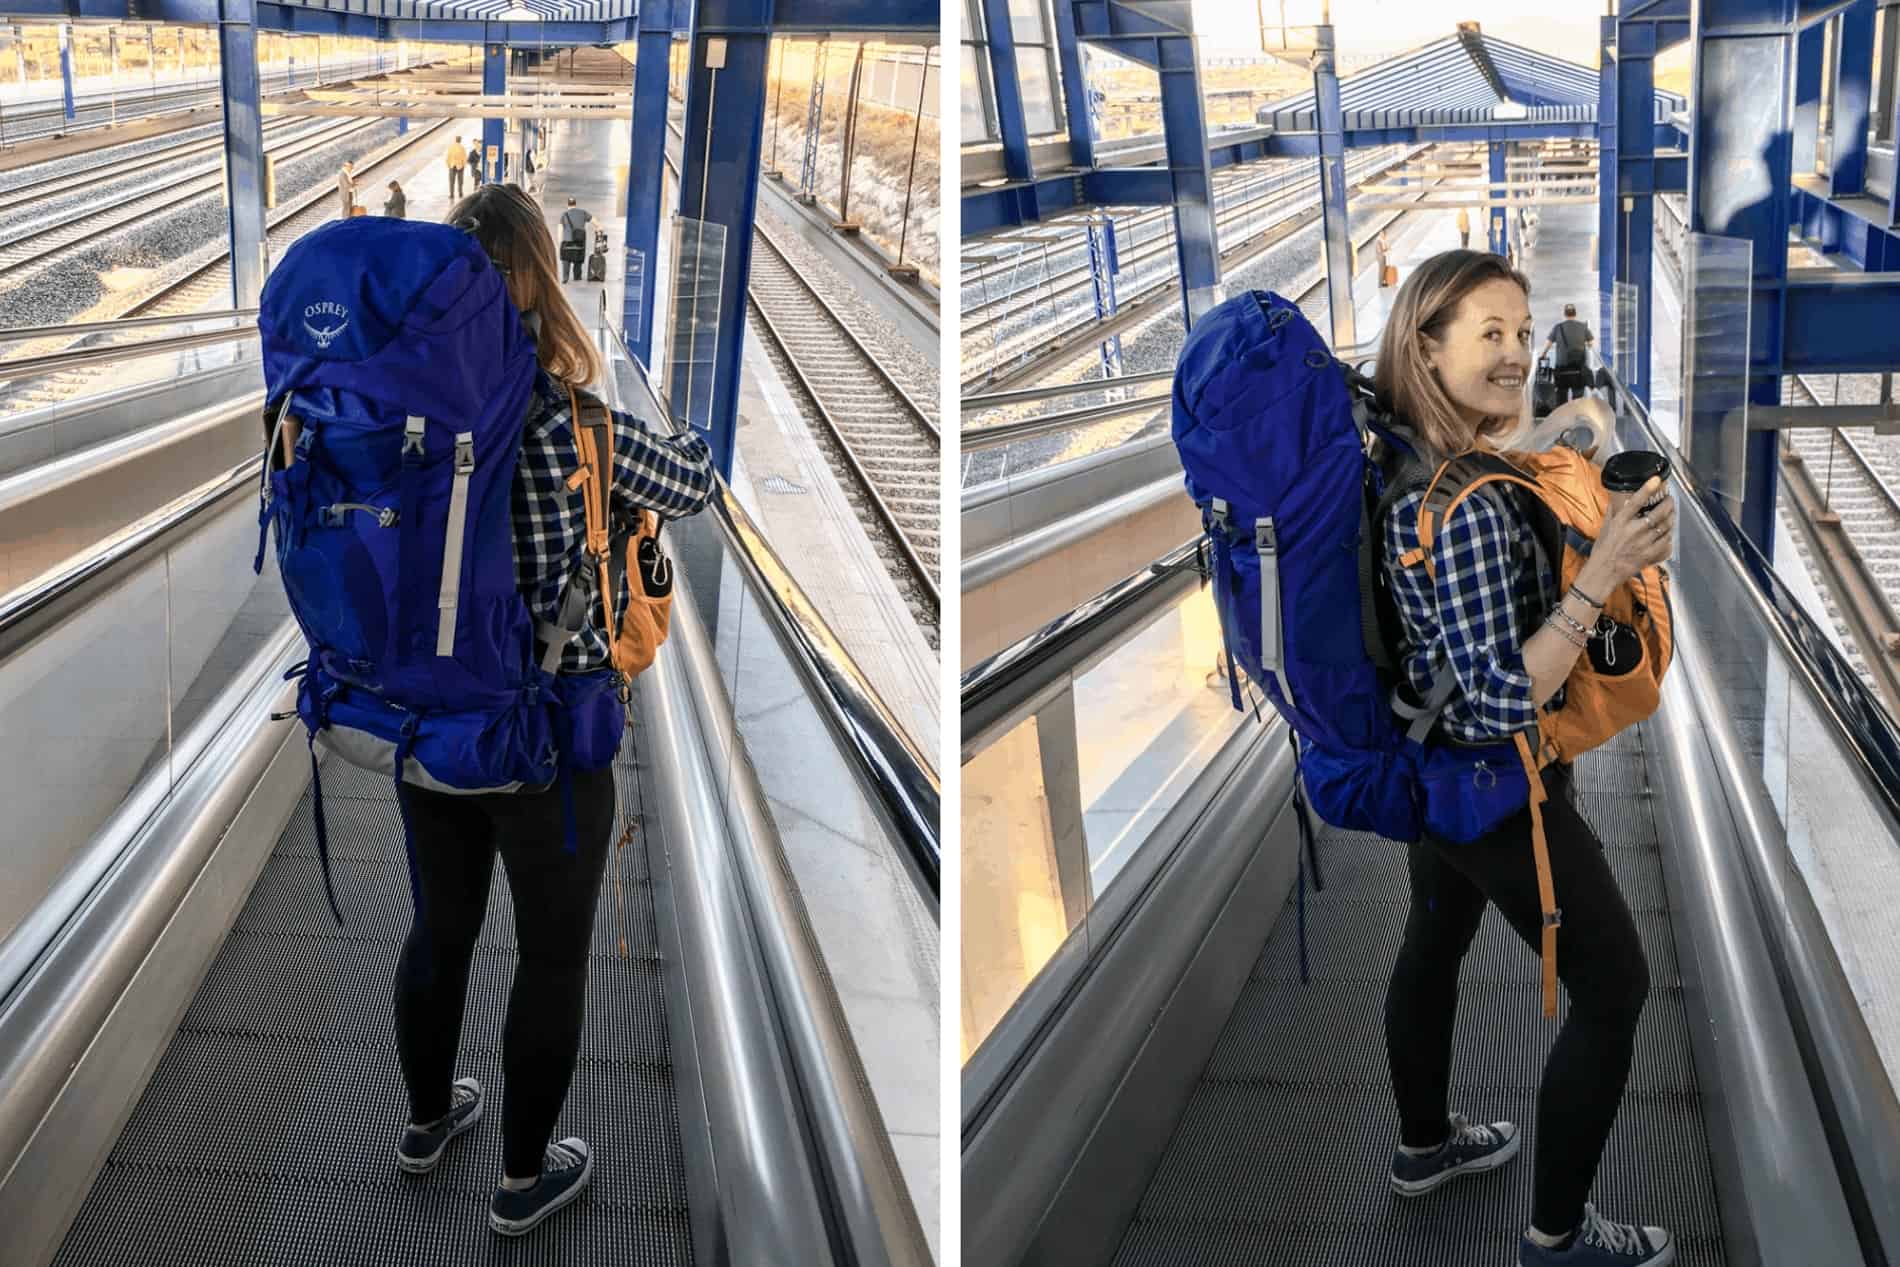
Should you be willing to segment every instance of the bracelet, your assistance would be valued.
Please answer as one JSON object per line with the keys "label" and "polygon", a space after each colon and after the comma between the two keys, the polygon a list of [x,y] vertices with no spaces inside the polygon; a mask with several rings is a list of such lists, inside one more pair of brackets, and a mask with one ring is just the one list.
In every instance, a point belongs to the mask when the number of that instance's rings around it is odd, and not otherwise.
{"label": "bracelet", "polygon": [[1587,639],[1581,640],[1568,632],[1553,619],[1546,620],[1546,626],[1555,629],[1561,638],[1580,651],[1587,649]]}
{"label": "bracelet", "polygon": [[1595,609],[1602,610],[1605,604],[1592,598],[1575,584],[1571,584],[1568,593],[1577,597]]}
{"label": "bracelet", "polygon": [[1559,619],[1579,636],[1587,640],[1591,636],[1592,630],[1578,622],[1559,606],[1553,609],[1549,619],[1554,620]]}

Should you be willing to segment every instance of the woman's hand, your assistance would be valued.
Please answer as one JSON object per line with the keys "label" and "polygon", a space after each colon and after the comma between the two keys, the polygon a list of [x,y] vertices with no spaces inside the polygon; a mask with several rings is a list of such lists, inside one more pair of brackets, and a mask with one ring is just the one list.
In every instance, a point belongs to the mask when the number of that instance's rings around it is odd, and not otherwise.
{"label": "woman's hand", "polygon": [[[1638,574],[1643,569],[1666,560],[1671,552],[1676,511],[1673,497],[1666,491],[1662,477],[1655,477],[1631,496],[1615,499],[1599,533],[1590,558],[1579,577],[1579,584],[1591,597],[1602,600],[1611,589]],[[1654,506],[1644,515],[1644,506]]]}

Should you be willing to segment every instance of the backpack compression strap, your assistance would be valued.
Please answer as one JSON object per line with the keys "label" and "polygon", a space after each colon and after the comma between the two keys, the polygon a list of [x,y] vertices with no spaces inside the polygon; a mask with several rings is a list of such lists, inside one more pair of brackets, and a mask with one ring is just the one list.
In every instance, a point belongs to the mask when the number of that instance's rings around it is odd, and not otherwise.
{"label": "backpack compression strap", "polygon": [[[1548,798],[1541,776],[1540,757],[1545,754],[1541,744],[1535,752],[1525,731],[1512,735],[1527,776],[1532,827],[1533,860],[1536,871],[1542,920],[1541,946],[1544,1016],[1555,1017],[1557,1010],[1556,932],[1561,925],[1561,910],[1556,906],[1542,806]],[[1537,484],[1520,474],[1485,469],[1474,474],[1467,463],[1455,475],[1459,482],[1437,520],[1445,523],[1465,498],[1485,487],[1513,484],[1538,492]],[[1419,548],[1400,560],[1407,567],[1423,563],[1429,575],[1435,575],[1431,560],[1431,548],[1434,538],[1433,507],[1439,488],[1456,463],[1447,461],[1436,474],[1419,509]],[[1434,684],[1434,699],[1442,681]]]}

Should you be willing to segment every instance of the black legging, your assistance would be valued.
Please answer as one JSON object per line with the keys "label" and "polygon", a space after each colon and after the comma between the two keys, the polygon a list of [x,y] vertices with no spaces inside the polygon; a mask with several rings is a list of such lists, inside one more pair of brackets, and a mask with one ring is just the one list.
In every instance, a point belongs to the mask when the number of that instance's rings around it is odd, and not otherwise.
{"label": "black legging", "polygon": [[[1549,796],[1544,815],[1556,900],[1563,916],[1557,939],[1559,975],[1569,993],[1569,1010],[1545,1067],[1537,1107],[1533,1226],[1559,1236],[1576,1227],[1626,1085],[1637,1021],[1649,989],[1648,968],[1636,928],[1597,837],[1571,801],[1569,770],[1554,767],[1544,772]],[[1426,1148],[1444,1141],[1459,966],[1490,900],[1535,955],[1541,943],[1541,914],[1526,809],[1481,840],[1469,844],[1423,843],[1410,846],[1410,912],[1386,1002],[1386,1043],[1405,1147]]]}
{"label": "black legging", "polygon": [[398,964],[395,986],[395,1015],[400,1056],[414,1123],[430,1123],[448,1112],[464,1012],[471,956],[484,919],[495,853],[498,847],[508,876],[520,955],[507,1008],[504,1035],[504,1170],[512,1178],[536,1176],[570,1084],[580,1043],[591,936],[606,856],[613,837],[616,796],[611,768],[571,775],[577,842],[574,854],[566,852],[561,784],[540,792],[460,796],[404,785],[401,794],[410,823],[426,912],[420,926],[413,924]]}

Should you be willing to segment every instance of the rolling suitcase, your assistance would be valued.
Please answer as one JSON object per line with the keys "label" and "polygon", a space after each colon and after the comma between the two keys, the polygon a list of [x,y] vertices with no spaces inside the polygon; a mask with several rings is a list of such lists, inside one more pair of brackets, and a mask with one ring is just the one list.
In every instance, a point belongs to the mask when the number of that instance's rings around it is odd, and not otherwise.
{"label": "rolling suitcase", "polygon": [[1549,414],[1556,407],[1557,391],[1554,367],[1547,361],[1540,361],[1535,370],[1532,388],[1532,405],[1533,417],[1540,418]]}

